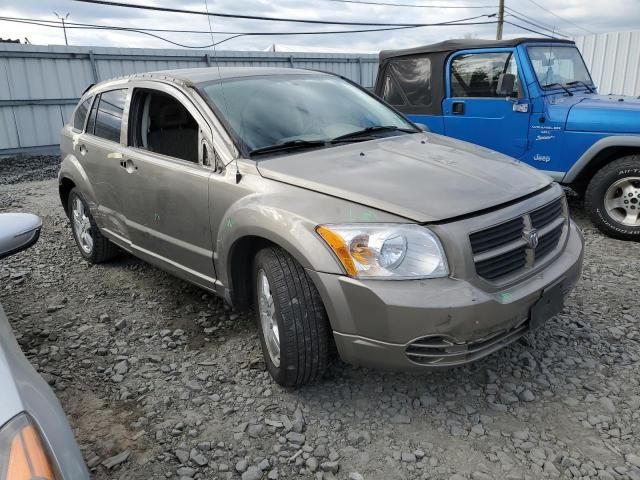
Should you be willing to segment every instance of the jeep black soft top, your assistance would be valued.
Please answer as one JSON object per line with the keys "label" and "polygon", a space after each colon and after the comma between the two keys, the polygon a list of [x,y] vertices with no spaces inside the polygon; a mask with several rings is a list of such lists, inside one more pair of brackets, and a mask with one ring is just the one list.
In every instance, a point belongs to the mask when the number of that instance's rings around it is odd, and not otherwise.
{"label": "jeep black soft top", "polygon": [[[561,43],[571,45],[575,45],[574,41],[554,38],[542,38],[523,37],[512,39],[499,40],[477,39],[453,39],[429,45],[395,50],[384,50],[379,53],[379,69],[374,91],[380,95],[385,72],[389,63],[394,60],[410,59],[417,56],[430,58],[430,71],[431,90],[433,98],[445,98],[445,78],[446,60],[452,53],[463,50],[493,48],[504,48],[515,47],[523,43]],[[434,101],[430,105],[417,108],[410,106],[401,110],[405,114],[419,113],[437,115],[442,115],[442,106],[440,101]],[[411,75],[411,71],[406,74]]]}
{"label": "jeep black soft top", "polygon": [[505,48],[514,47],[524,43],[562,43],[574,45],[575,41],[555,38],[521,37],[520,38],[500,40],[476,39],[452,39],[433,44],[404,49],[390,50],[384,50],[380,52],[379,57],[381,63],[391,58],[418,54],[433,53],[449,53],[455,51],[471,49],[496,48]]}

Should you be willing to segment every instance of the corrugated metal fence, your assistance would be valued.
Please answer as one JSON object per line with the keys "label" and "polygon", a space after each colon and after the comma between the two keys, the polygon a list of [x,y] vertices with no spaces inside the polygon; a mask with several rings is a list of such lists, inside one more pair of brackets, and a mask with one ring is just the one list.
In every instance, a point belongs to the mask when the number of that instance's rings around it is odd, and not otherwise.
{"label": "corrugated metal fence", "polygon": [[[215,66],[214,52],[125,48],[45,46],[32,45],[0,44],[0,155],[28,151],[58,145],[60,128],[69,117],[78,99],[87,86],[102,80],[133,73],[170,69]],[[215,58],[221,66],[260,66],[305,68],[329,71],[340,74],[366,87],[372,87],[376,78],[378,57],[374,55],[218,51]]]}
{"label": "corrugated metal fence", "polygon": [[620,32],[576,37],[575,41],[582,53],[586,63],[590,70],[594,81],[598,87],[600,94],[620,94],[636,96],[640,96],[640,31],[633,32]]}

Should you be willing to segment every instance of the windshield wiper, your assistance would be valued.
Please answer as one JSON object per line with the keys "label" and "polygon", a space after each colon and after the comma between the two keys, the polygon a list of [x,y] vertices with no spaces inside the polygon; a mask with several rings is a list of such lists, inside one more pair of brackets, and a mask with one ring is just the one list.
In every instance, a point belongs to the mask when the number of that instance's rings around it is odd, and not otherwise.
{"label": "windshield wiper", "polygon": [[566,85],[568,86],[572,86],[580,84],[584,86],[590,93],[595,93],[595,89],[593,89],[593,87],[588,85],[586,82],[579,80],[574,80],[576,81],[567,82]]}
{"label": "windshield wiper", "polygon": [[327,145],[326,140],[312,140],[294,139],[296,140],[291,140],[278,144],[271,145],[254,149],[249,152],[251,156],[284,151],[289,151],[299,149],[308,148],[323,147]]}
{"label": "windshield wiper", "polygon": [[334,138],[329,142],[333,143],[337,143],[354,139],[356,139],[359,137],[367,137],[374,133],[383,132],[389,132],[398,131],[408,133],[417,133],[417,130],[402,128],[396,126],[390,125],[386,126],[380,125],[372,126],[357,131],[351,132]]}
{"label": "windshield wiper", "polygon": [[566,86],[556,82],[552,83],[551,83],[543,85],[543,89],[544,87],[545,89],[550,87],[557,86],[563,89],[569,96],[573,96],[573,94]]}

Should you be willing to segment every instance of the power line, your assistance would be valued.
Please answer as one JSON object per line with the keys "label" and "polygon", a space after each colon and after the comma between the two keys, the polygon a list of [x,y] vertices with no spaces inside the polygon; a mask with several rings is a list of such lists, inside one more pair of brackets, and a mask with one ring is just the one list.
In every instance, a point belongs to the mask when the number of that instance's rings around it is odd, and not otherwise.
{"label": "power line", "polygon": [[526,27],[507,20],[503,22],[526,31],[538,34],[539,35],[547,37],[551,39],[555,38],[554,36]]}
{"label": "power line", "polygon": [[[239,37],[248,36],[279,36],[302,35],[323,35],[340,34],[363,33],[398,30],[413,29],[431,26],[435,27],[442,26],[471,25],[476,25],[495,24],[496,21],[470,22],[462,20],[412,26],[393,27],[370,29],[347,30],[337,31],[313,31],[305,32],[301,31],[289,32],[236,32],[218,31],[212,33],[219,34],[228,34],[232,36],[211,44],[198,46],[188,45],[173,41],[162,36],[150,32],[153,31],[160,31],[170,33],[201,33],[212,34],[208,31],[177,30],[161,29],[142,29],[126,27],[75,23],[67,24],[66,28],[71,29],[105,30],[122,31],[147,35],[174,45],[185,48],[194,49],[210,48]],[[27,19],[12,17],[0,17],[0,21],[35,25],[53,28],[62,28],[62,26],[49,20]]]}
{"label": "power line", "polygon": [[[253,35],[257,36],[300,35],[315,35],[330,34],[353,33],[361,33],[417,28],[419,27],[389,27],[385,28],[348,30],[305,31],[264,32],[213,31],[214,34],[219,34],[242,35],[249,36]],[[67,22],[65,28],[118,30],[138,32],[184,33],[193,34],[205,34],[208,36],[212,33],[208,30],[190,30],[149,28],[129,27],[113,25],[106,25],[71,22]],[[54,21],[43,19],[12,17],[0,17],[0,20],[11,22],[33,24],[41,26],[54,27],[61,27],[58,23]],[[461,23],[453,23],[450,25],[458,25]]]}
{"label": "power line", "polygon": [[559,29],[555,26],[551,26],[529,16],[519,11],[512,8],[505,4],[505,9],[512,15],[520,20],[537,27],[562,36],[568,37],[571,36],[567,34],[564,31]]}
{"label": "power line", "polygon": [[240,19],[268,21],[278,22],[301,23],[331,25],[366,26],[399,27],[412,27],[433,26],[433,24],[417,23],[390,23],[333,21],[310,19],[301,19],[278,17],[271,17],[252,15],[233,14],[217,12],[205,12],[193,10],[180,9],[136,4],[129,4],[105,0],[71,0],[78,2],[102,5],[155,11],[209,16]]}
{"label": "power line", "polygon": [[554,35],[560,36],[565,38],[569,38],[569,36],[557,30],[529,20],[514,13],[508,13],[508,15],[539,29],[546,31]]}
{"label": "power line", "polygon": [[593,34],[595,34],[596,33],[592,31],[582,27],[579,25],[558,15],[552,11],[546,8],[534,0],[528,0],[528,1],[550,14],[565,22],[574,26],[586,32]]}
{"label": "power line", "polygon": [[413,4],[379,2],[362,0],[325,0],[327,1],[343,3],[358,4],[391,7],[425,8],[452,9],[472,9],[495,8],[495,5],[455,5],[451,6],[447,5],[435,5]]}

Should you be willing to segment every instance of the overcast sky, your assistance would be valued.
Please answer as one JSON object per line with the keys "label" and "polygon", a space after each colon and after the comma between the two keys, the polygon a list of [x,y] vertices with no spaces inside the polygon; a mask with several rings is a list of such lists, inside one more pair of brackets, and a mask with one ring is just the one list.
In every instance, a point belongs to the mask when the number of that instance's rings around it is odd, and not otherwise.
{"label": "overcast sky", "polygon": [[[497,12],[496,1],[472,0],[370,0],[374,2],[451,6],[486,6],[486,8],[409,8],[342,3],[329,0],[209,0],[209,11],[217,12],[310,19],[407,23],[435,23]],[[460,37],[495,38],[495,24],[478,26],[428,27],[413,30],[316,36],[241,37],[222,44],[217,48],[239,50],[264,50],[274,43],[279,46],[292,47],[298,46],[317,51],[376,52],[382,49],[407,47]],[[505,0],[508,7],[545,25],[570,35],[634,30],[640,28],[640,0]],[[63,14],[69,13],[69,21],[137,28],[208,30],[207,18],[203,16],[138,10],[116,7],[85,4],[69,0],[0,0],[0,17],[22,17],[55,20],[54,11]],[[175,48],[160,40],[136,33],[69,29],[67,33],[70,45],[167,48]],[[318,31],[367,28],[299,24],[218,18],[212,19],[213,31],[263,32],[268,31]],[[0,38],[28,38],[33,44],[64,44],[63,32],[58,29],[0,21]],[[178,2],[167,0],[120,0],[126,2],[205,11],[204,0]],[[211,36],[202,34],[160,33],[173,41],[193,46],[211,44]],[[532,35],[509,25],[505,25],[505,37]],[[228,36],[215,32],[214,37],[216,43]],[[525,25],[524,21],[506,16],[506,20]],[[552,11],[556,16],[539,7]]]}

